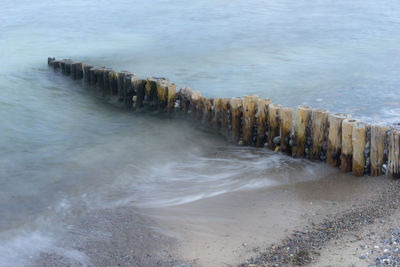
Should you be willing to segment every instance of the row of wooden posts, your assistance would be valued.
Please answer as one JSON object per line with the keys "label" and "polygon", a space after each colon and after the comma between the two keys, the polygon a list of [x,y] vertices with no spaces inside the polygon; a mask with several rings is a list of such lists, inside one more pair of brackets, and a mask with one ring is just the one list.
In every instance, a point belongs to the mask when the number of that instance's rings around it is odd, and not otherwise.
{"label": "row of wooden posts", "polygon": [[157,109],[162,112],[180,112],[196,121],[200,121],[229,140],[240,145],[261,147],[265,146],[273,150],[282,152],[294,157],[325,161],[333,167],[338,167],[344,172],[351,172],[357,176],[369,174],[373,176],[388,174],[394,178],[400,178],[400,127],[395,125],[391,126],[378,124],[370,125],[345,114],[331,114],[325,109],[316,109],[303,105],[297,107],[294,115],[294,109],[275,104],[269,98],[261,99],[255,95],[238,98],[206,98],[196,91],[192,91],[188,88],[184,88],[177,91],[176,85],[165,78],[150,77],[146,79],[138,79],[136,75],[126,71],[117,72],[110,68],[101,67],[97,68],[91,65],[73,61],[69,59],[57,60],[53,58],[48,58],[48,65],[60,70],[65,74],[76,80],[84,79],[87,84],[97,87],[102,94],[117,98],[124,105],[135,110],[150,109]]}

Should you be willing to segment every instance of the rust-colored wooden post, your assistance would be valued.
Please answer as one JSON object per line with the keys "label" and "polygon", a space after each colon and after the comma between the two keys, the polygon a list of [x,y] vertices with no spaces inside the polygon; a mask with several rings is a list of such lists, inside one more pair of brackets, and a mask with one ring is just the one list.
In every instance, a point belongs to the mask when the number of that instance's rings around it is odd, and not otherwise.
{"label": "rust-colored wooden post", "polygon": [[253,144],[254,127],[256,119],[255,116],[256,111],[258,102],[258,98],[257,94],[252,96],[244,96],[243,105],[243,127],[242,131],[243,135],[243,140],[244,144],[249,146]]}
{"label": "rust-colored wooden post", "polygon": [[230,99],[228,98],[223,98],[221,102],[221,135],[225,137],[230,139],[229,132],[229,126],[230,108]]}
{"label": "rust-colored wooden post", "polygon": [[353,175],[358,176],[362,176],[364,175],[365,165],[365,156],[364,151],[365,153],[366,135],[366,129],[367,129],[366,125],[362,122],[358,122],[353,125],[352,138],[352,147],[353,151],[352,162],[352,171]]}
{"label": "rust-colored wooden post", "polygon": [[371,135],[370,152],[371,172],[371,176],[378,176],[383,174],[382,165],[387,161],[387,156],[384,152],[385,148],[385,145],[387,141],[387,133],[390,129],[389,126],[381,125],[371,125]]}
{"label": "rust-colored wooden post", "polygon": [[213,122],[213,128],[215,133],[219,133],[220,132],[221,122],[221,116],[222,100],[221,98],[217,98],[214,100],[213,111],[213,119],[212,124]]}
{"label": "rust-colored wooden post", "polygon": [[287,154],[291,154],[291,148],[289,144],[290,138],[292,133],[293,117],[293,110],[294,109],[285,107],[280,109],[279,117],[280,121],[281,129],[281,141],[280,148],[282,152],[286,152]]}
{"label": "rust-colored wooden post", "polygon": [[311,123],[312,113],[312,108],[305,105],[301,105],[296,108],[295,120],[294,125],[294,145],[292,149],[292,156],[295,157],[301,158],[305,156],[305,147],[307,139],[309,133],[310,134]]}
{"label": "rust-colored wooden post", "polygon": [[146,88],[147,80],[136,80],[134,84],[134,89],[136,93],[136,99],[135,109],[140,109],[144,107],[145,92]]}
{"label": "rust-colored wooden post", "polygon": [[328,136],[327,157],[327,162],[330,166],[335,167],[339,167],[340,165],[340,159],[342,144],[342,124],[343,120],[350,117],[351,116],[349,116],[345,114],[336,113],[331,116]]}
{"label": "rust-colored wooden post", "polygon": [[266,136],[265,134],[267,130],[267,119],[268,105],[272,103],[271,99],[267,98],[265,99],[259,99],[258,102],[258,108],[256,116],[257,124],[257,133],[256,146],[259,147],[263,147],[266,142]]}
{"label": "rust-colored wooden post", "polygon": [[323,151],[323,147],[328,131],[329,116],[329,112],[327,110],[323,109],[317,109],[313,111],[313,112],[311,124],[311,137],[312,141],[310,155],[310,159],[317,160],[322,160],[321,155]]}
{"label": "rust-colored wooden post", "polygon": [[341,163],[340,167],[343,173],[344,172],[351,172],[352,170],[352,158],[353,152],[352,139],[352,135],[354,124],[355,124],[360,121],[359,120],[348,118],[349,119],[344,119],[342,123],[342,140],[341,159]]}
{"label": "rust-colored wooden post", "polygon": [[396,127],[395,129],[391,130],[390,134],[389,132],[388,143],[389,147],[388,148],[388,172],[391,178],[400,178],[400,128]]}
{"label": "rust-colored wooden post", "polygon": [[274,138],[280,136],[279,112],[282,107],[281,105],[277,104],[270,104],[268,107],[268,146],[271,150],[275,150],[276,146],[277,145],[273,142]]}
{"label": "rust-colored wooden post", "polygon": [[201,96],[199,91],[196,91],[192,92],[191,110],[191,114],[192,120],[197,120],[199,111],[198,109],[199,107],[200,98]]}
{"label": "rust-colored wooden post", "polygon": [[168,82],[164,80],[158,80],[156,81],[157,91],[158,109],[160,111],[164,111],[166,108],[168,100]]}
{"label": "rust-colored wooden post", "polygon": [[167,106],[167,112],[173,112],[175,108],[176,96],[176,84],[172,83],[168,83],[168,87]]}
{"label": "rust-colored wooden post", "polygon": [[241,118],[243,106],[243,100],[240,98],[232,98],[230,101],[230,107],[232,123],[232,141],[236,143],[240,140],[241,126]]}

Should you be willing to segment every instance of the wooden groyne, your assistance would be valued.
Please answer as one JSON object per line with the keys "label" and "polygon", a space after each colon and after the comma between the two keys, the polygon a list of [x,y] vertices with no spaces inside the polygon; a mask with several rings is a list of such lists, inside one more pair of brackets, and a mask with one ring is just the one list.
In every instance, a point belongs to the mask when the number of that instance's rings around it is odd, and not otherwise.
{"label": "wooden groyne", "polygon": [[327,162],[330,166],[340,168],[342,172],[351,172],[357,176],[367,175],[378,176],[383,174],[389,175],[393,178],[400,178],[400,125],[394,125],[368,124],[345,114],[331,114],[325,109],[313,109],[308,106],[298,106],[295,110],[273,103],[269,98],[261,99],[255,95],[238,98],[208,98],[189,88],[184,88],[177,90],[177,86],[166,78],[156,77],[149,77],[145,79],[140,79],[134,74],[127,71],[116,71],[110,68],[98,67],[69,59],[57,60],[53,58],[48,58],[48,65],[75,80],[83,80],[86,84],[96,88],[101,95],[112,97],[118,102],[135,111],[142,110],[156,110],[167,113],[180,113],[192,120],[197,121],[216,133],[221,135],[229,141],[241,145],[261,147],[266,147],[275,151],[280,151],[294,157]]}

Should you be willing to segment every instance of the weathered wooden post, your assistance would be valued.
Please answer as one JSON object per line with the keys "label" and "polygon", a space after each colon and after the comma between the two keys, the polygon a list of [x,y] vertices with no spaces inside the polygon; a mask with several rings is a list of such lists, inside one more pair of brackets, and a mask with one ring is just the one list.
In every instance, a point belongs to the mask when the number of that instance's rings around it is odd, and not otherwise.
{"label": "weathered wooden post", "polygon": [[350,172],[352,169],[352,157],[353,153],[352,138],[353,127],[359,120],[348,118],[349,119],[344,119],[342,123],[342,140],[341,157],[340,159],[341,163],[340,167],[343,173],[344,172]]}
{"label": "weathered wooden post", "polygon": [[118,100],[122,102],[125,102],[126,96],[126,91],[124,86],[125,84],[125,76],[130,72],[126,71],[119,71],[117,74],[117,78],[118,96]]}
{"label": "weathered wooden post", "polygon": [[231,125],[232,123],[232,141],[236,143],[239,142],[241,135],[241,118],[243,106],[243,100],[240,98],[232,98],[230,101],[231,121],[232,119]]}
{"label": "weathered wooden post", "polygon": [[199,114],[198,108],[198,104],[200,100],[201,95],[199,91],[196,91],[192,92],[191,110],[191,114],[192,120],[196,120],[198,117],[198,112]]}
{"label": "weathered wooden post", "polygon": [[256,146],[259,147],[263,147],[266,141],[266,136],[265,134],[267,130],[267,119],[268,105],[272,103],[271,99],[267,98],[265,99],[259,99],[257,104],[258,108],[256,116],[257,126],[257,133]]}
{"label": "weathered wooden post", "polygon": [[96,86],[97,82],[97,68],[91,68],[89,72],[90,78],[90,85],[95,86]]}
{"label": "weathered wooden post", "polygon": [[244,144],[249,146],[253,144],[254,127],[256,119],[255,115],[257,107],[258,101],[258,97],[259,96],[256,95],[252,96],[244,96],[243,105],[243,130],[242,128],[243,136],[243,140]]}
{"label": "weathered wooden post", "polygon": [[101,68],[97,68],[96,75],[96,81],[97,81],[96,83],[98,87],[100,92],[103,93],[104,91],[104,73],[105,67],[99,67]]}
{"label": "weathered wooden post", "polygon": [[176,84],[172,83],[168,83],[168,87],[167,106],[167,112],[173,112],[175,107],[176,97]]}
{"label": "weathered wooden post", "polygon": [[221,129],[221,134],[226,138],[228,138],[229,128],[230,107],[230,99],[228,98],[223,98],[221,102],[221,123],[220,121]]}
{"label": "weathered wooden post", "polygon": [[350,117],[351,116],[349,116],[345,114],[336,113],[331,116],[328,137],[327,156],[327,160],[326,160],[329,165],[333,167],[339,167],[340,165],[340,159],[342,144],[342,124],[343,120]]}
{"label": "weathered wooden post", "polygon": [[294,109],[285,107],[280,109],[279,117],[280,121],[281,129],[281,143],[280,148],[282,152],[286,152],[287,154],[291,154],[291,148],[289,143],[291,136],[292,132],[293,118],[293,110]]}
{"label": "weathered wooden post", "polygon": [[180,97],[181,97],[180,101],[181,101],[180,105],[183,111],[184,115],[187,115],[191,107],[192,95],[193,94],[190,88],[186,87],[181,89],[180,90]]}
{"label": "weathered wooden post", "polygon": [[71,73],[72,60],[67,60],[69,61],[66,61],[64,66],[65,70],[65,72],[63,72],[67,75],[70,75]]}
{"label": "weathered wooden post", "polygon": [[295,120],[294,125],[294,145],[292,149],[292,156],[295,157],[301,158],[305,156],[305,148],[307,137],[309,137],[310,133],[312,113],[312,108],[305,105],[301,105],[296,108]]}
{"label": "weathered wooden post", "polygon": [[118,96],[119,91],[118,90],[118,73],[116,71],[112,70],[108,73],[108,79],[110,91],[110,95],[114,96]]}
{"label": "weathered wooden post", "polygon": [[158,108],[159,111],[164,111],[167,105],[168,99],[168,82],[164,80],[157,80],[156,82],[157,90]]}
{"label": "weathered wooden post", "polygon": [[371,125],[371,135],[370,152],[371,172],[371,176],[378,176],[383,174],[382,165],[387,161],[387,155],[385,155],[385,145],[387,141],[387,133],[390,128],[384,125]]}
{"label": "weathered wooden post", "polygon": [[392,129],[389,134],[388,141],[388,172],[391,178],[400,178],[400,127],[395,127],[397,128]]}
{"label": "weathered wooden post", "polygon": [[50,66],[51,66],[55,69],[61,68],[60,67],[60,61],[58,60],[53,60],[50,62]]}
{"label": "weathered wooden post", "polygon": [[106,96],[107,95],[111,95],[111,90],[110,77],[110,73],[113,71],[112,68],[105,68],[103,72],[103,82],[104,86],[103,90]]}
{"label": "weathered wooden post", "polygon": [[279,137],[280,135],[279,113],[282,106],[278,104],[270,104],[268,107],[268,146],[271,150],[275,150],[276,146],[276,145],[273,141],[275,137]]}
{"label": "weathered wooden post", "polygon": [[84,64],[83,66],[84,78],[85,81],[90,84],[90,69],[93,68],[93,65],[88,64]]}
{"label": "weathered wooden post", "polygon": [[204,122],[207,127],[210,127],[211,123],[212,113],[212,107],[213,99],[207,98],[203,98],[202,100],[203,114],[203,118]]}
{"label": "weathered wooden post", "polygon": [[136,95],[135,86],[134,86],[137,79],[137,77],[136,75],[131,73],[127,73],[125,76],[124,86],[125,90],[125,98],[124,102],[126,107],[135,109],[134,102],[133,100],[135,95]]}
{"label": "weathered wooden post", "polygon": [[221,122],[221,116],[222,100],[221,98],[217,98],[214,100],[213,113],[213,118],[212,122],[214,131],[215,133],[219,133],[220,132]]}
{"label": "weathered wooden post", "polygon": [[83,78],[83,66],[82,62],[73,62],[71,65],[71,78],[75,80],[79,80]]}
{"label": "weathered wooden post", "polygon": [[199,99],[196,103],[196,107],[197,117],[195,119],[201,122],[203,122],[204,116],[205,115],[204,108],[204,103],[206,99],[205,97],[200,95]]}
{"label": "weathered wooden post", "polygon": [[358,122],[353,125],[352,138],[352,147],[353,151],[352,164],[352,171],[353,175],[358,176],[362,176],[364,175],[365,165],[365,155],[364,155],[366,140],[366,125],[362,122]]}
{"label": "weathered wooden post", "polygon": [[135,108],[136,109],[140,109],[144,107],[145,92],[146,88],[147,80],[136,80],[134,84],[134,89],[136,93],[136,104],[134,103],[133,103]]}
{"label": "weathered wooden post", "polygon": [[55,57],[51,58],[52,57],[48,57],[48,65],[50,66],[52,61],[56,60],[55,59]]}
{"label": "weathered wooden post", "polygon": [[329,114],[328,110],[322,109],[317,109],[313,111],[311,126],[311,137],[312,141],[310,155],[310,159],[317,160],[324,160],[326,156],[325,157],[326,150],[324,153],[323,148],[324,144],[326,141],[326,136],[328,132]]}

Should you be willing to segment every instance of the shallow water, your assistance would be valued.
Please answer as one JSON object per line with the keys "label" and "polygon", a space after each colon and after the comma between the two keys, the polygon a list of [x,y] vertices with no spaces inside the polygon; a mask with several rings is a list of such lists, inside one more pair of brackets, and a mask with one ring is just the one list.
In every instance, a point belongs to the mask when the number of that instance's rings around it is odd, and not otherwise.
{"label": "shallow water", "polygon": [[[210,97],[227,97],[257,94],[261,97],[270,97],[274,102],[293,107],[300,104],[326,108],[333,112],[346,112],[370,121],[398,122],[400,113],[400,74],[400,49],[398,45],[400,33],[399,1],[284,1],[200,1],[188,3],[183,1],[95,1],[15,1],[1,0],[0,5],[0,54],[2,61],[0,79],[0,265],[23,265],[50,248],[63,236],[63,220],[91,210],[109,207],[132,206],[140,208],[164,207],[182,204],[231,192],[256,189],[318,178],[321,171],[316,164],[282,157],[264,150],[230,147],[222,140],[179,120],[167,120],[156,115],[133,114],[113,107],[95,96],[93,91],[56,73],[47,67],[47,57],[72,58],[99,65],[132,71],[142,78],[150,75],[167,77],[180,87],[188,86]],[[65,255],[86,263],[91,260],[78,252],[64,251]]]}

